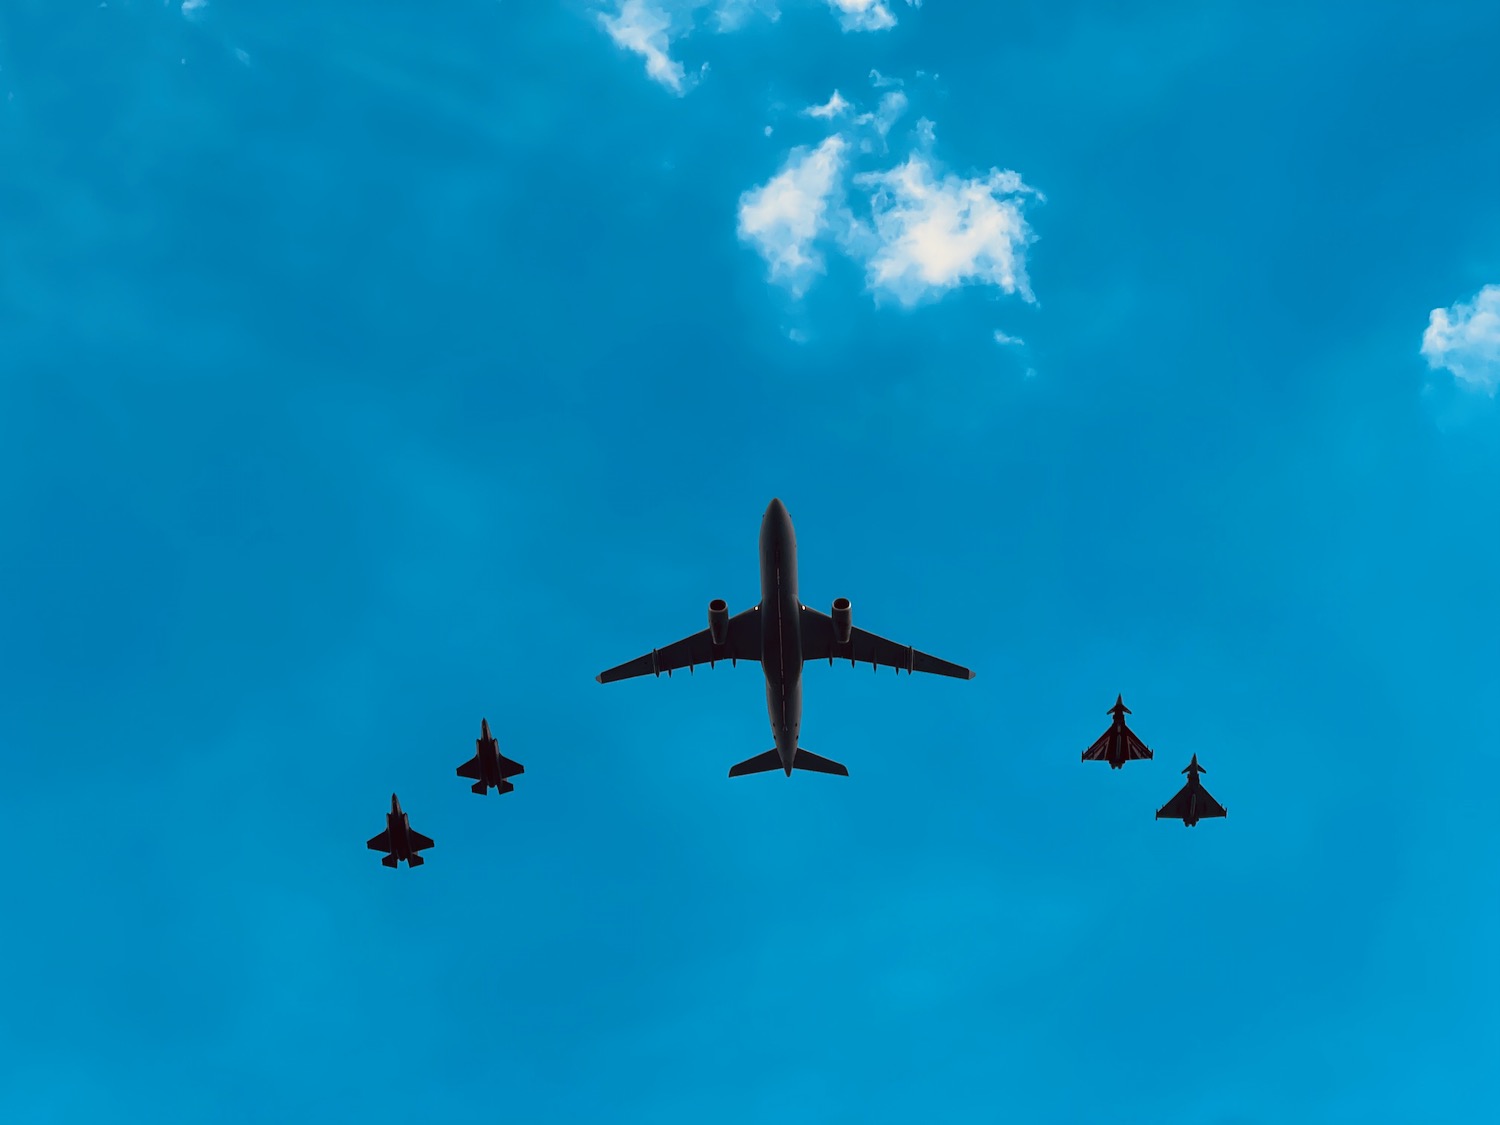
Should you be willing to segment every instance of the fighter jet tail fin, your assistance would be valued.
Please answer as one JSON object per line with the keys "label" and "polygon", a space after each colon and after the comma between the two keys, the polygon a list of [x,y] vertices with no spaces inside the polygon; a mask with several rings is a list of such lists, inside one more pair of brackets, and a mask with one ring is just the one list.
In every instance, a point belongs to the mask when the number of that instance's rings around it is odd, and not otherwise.
{"label": "fighter jet tail fin", "polygon": [[843,776],[848,776],[848,770],[843,764],[824,758],[799,747],[793,760],[793,768]]}
{"label": "fighter jet tail fin", "polygon": [[773,749],[732,766],[729,771],[729,777],[734,777],[784,768],[778,750]]}
{"label": "fighter jet tail fin", "polygon": [[[514,785],[508,781],[501,779],[495,787],[498,794],[508,793],[514,791]],[[489,787],[484,781],[480,781],[471,786],[471,791],[480,795],[485,795]]]}
{"label": "fighter jet tail fin", "polygon": [[382,857],[381,861],[383,865],[394,869],[397,865],[397,861],[394,855],[386,855]]}

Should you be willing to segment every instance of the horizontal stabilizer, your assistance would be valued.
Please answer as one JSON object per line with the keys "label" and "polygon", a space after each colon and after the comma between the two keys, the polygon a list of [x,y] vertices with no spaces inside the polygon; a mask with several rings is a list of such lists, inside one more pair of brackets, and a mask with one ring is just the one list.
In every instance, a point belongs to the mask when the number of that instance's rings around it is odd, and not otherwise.
{"label": "horizontal stabilizer", "polygon": [[731,767],[728,777],[734,777],[784,768],[780,755],[776,748],[741,762]]}
{"label": "horizontal stabilizer", "polygon": [[821,757],[799,747],[793,760],[794,769],[805,770],[843,776],[848,776],[848,769],[840,763]]}
{"label": "horizontal stabilizer", "polygon": [[397,860],[393,854],[383,856],[381,861],[383,865],[394,869],[397,865]]}
{"label": "horizontal stabilizer", "polygon": [[413,851],[408,861],[410,867],[420,866],[426,862],[423,857]]}

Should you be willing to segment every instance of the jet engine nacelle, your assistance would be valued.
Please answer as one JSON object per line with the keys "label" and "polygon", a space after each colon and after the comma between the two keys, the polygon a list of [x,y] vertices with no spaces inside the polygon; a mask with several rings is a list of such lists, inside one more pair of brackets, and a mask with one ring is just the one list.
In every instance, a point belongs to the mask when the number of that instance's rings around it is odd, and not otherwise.
{"label": "jet engine nacelle", "polygon": [[729,617],[726,601],[722,599],[714,599],[709,603],[708,612],[709,631],[714,645],[721,646],[727,643],[729,627]]}
{"label": "jet engine nacelle", "polygon": [[840,645],[849,643],[852,630],[852,609],[850,599],[840,597],[835,599],[832,605],[831,617],[835,642]]}

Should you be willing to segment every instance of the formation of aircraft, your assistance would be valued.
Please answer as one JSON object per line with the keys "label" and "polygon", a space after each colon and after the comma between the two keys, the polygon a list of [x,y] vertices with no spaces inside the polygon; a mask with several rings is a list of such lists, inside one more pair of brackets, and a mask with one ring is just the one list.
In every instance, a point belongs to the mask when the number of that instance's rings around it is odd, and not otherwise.
{"label": "formation of aircraft", "polygon": [[[797,546],[791,518],[780,499],[773,499],[762,517],[759,541],[760,602],[732,616],[723,598],[708,602],[708,628],[600,673],[595,680],[604,683],[687,668],[692,673],[699,664],[758,662],[765,678],[766,704],[775,746],[730,767],[729,778],[781,769],[788,778],[796,770],[848,776],[846,766],[800,747],[803,665],[812,660],[847,660],[851,663],[972,680],[971,670],[853,626],[851,600],[838,596],[826,615],[801,603],[798,597]],[[492,787],[501,795],[514,790],[509,778],[524,773],[524,766],[501,755],[486,718],[482,720],[475,756],[456,768],[458,776],[473,780],[472,792],[485,796]],[[1124,721],[1131,712],[1118,694],[1110,727],[1082,755],[1082,761],[1104,761],[1117,770],[1128,761],[1151,760],[1154,754]],[[394,793],[385,831],[367,842],[370,849],[387,852],[381,863],[394,869],[403,858],[410,868],[424,863],[419,851],[435,846],[431,839],[413,831]],[[1226,810],[1202,788],[1198,775],[1204,771],[1195,754],[1186,770],[1188,784],[1156,813],[1157,819],[1180,819],[1191,828],[1201,819],[1226,816]]]}
{"label": "formation of aircraft", "polygon": [[[1125,723],[1124,715],[1132,713],[1123,703],[1122,695],[1117,695],[1117,701],[1108,711],[1113,717],[1112,726],[1082,754],[1082,761],[1107,761],[1113,770],[1122,768],[1126,761],[1153,759],[1153,753]],[[1188,767],[1181,772],[1189,775],[1188,784],[1156,813],[1156,819],[1182,819],[1186,826],[1193,827],[1202,819],[1227,816],[1226,810],[1206,792],[1197,777],[1205,771],[1194,754]]]}
{"label": "formation of aircraft", "polygon": [[[524,766],[499,754],[497,741],[491,734],[487,719],[482,719],[480,736],[476,741],[476,755],[457,768],[457,776],[476,779],[471,788],[475,794],[485,795],[491,787],[501,794],[512,792],[515,786],[506,779],[524,773]],[[401,809],[397,796],[392,793],[392,809],[387,815],[387,829],[367,842],[368,849],[389,853],[380,860],[385,867],[396,868],[400,860],[406,860],[409,867],[421,866],[425,861],[419,851],[435,846],[432,839],[410,829],[408,815]]]}

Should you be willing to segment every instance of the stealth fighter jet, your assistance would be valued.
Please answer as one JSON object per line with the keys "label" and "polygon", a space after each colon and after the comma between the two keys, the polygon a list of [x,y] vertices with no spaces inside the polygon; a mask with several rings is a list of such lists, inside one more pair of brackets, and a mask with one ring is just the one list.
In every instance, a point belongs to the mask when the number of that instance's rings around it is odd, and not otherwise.
{"label": "stealth fighter jet", "polygon": [[400,860],[406,859],[410,868],[421,865],[425,862],[418,852],[434,846],[434,841],[410,828],[407,814],[402,811],[397,795],[393,793],[391,810],[387,815],[387,829],[367,842],[368,849],[390,853],[382,858],[382,864],[394,869]]}
{"label": "stealth fighter jet", "polygon": [[1201,785],[1199,774],[1206,771],[1199,764],[1195,753],[1188,766],[1182,772],[1188,775],[1188,783],[1164,806],[1156,812],[1156,819],[1181,819],[1187,827],[1194,827],[1200,819],[1225,817],[1228,813]]}
{"label": "stealth fighter jet", "polygon": [[1153,754],[1126,725],[1123,715],[1132,713],[1123,703],[1122,697],[1117,694],[1117,703],[1108,711],[1114,718],[1112,726],[1082,754],[1082,761],[1107,761],[1112,769],[1120,769],[1127,760],[1153,759]]}
{"label": "stealth fighter jet", "polygon": [[708,629],[599,674],[596,679],[602,683],[694,666],[725,660],[761,661],[766,683],[767,704],[775,748],[731,767],[729,777],[780,769],[789,777],[794,768],[848,776],[845,766],[798,747],[802,702],[801,671],[805,661],[836,658],[913,672],[931,673],[972,680],[974,672],[852,626],[850,599],[841,597],[833,600],[831,617],[804,605],[798,600],[796,542],[791,520],[781,500],[773,499],[763,516],[759,542],[761,602],[731,617],[725,600],[713,599],[708,606]]}
{"label": "stealth fighter jet", "polygon": [[476,756],[457,768],[457,776],[476,780],[470,789],[477,794],[486,794],[490,787],[495,787],[500,794],[512,792],[515,786],[505,779],[524,773],[524,766],[499,754],[497,742],[491,735],[487,719],[482,719],[481,737],[476,740]]}

